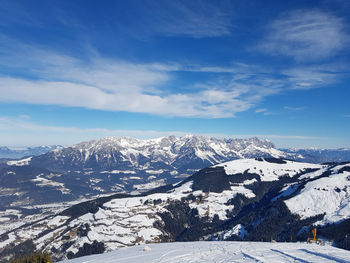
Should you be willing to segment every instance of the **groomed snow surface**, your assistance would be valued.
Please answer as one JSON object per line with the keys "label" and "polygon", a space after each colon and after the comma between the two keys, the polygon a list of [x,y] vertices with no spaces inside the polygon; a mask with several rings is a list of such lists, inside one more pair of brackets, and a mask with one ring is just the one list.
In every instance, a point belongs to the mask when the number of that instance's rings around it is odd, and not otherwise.
{"label": "groomed snow surface", "polygon": [[105,254],[95,255],[64,261],[66,263],[128,263],[132,262],[143,263],[185,263],[206,262],[211,263],[238,262],[263,262],[270,263],[293,262],[302,262],[306,263],[310,262],[334,262],[341,263],[350,262],[350,251],[344,250],[329,246],[322,246],[314,244],[296,243],[231,242],[187,242],[185,243],[167,243],[151,244],[119,249]]}

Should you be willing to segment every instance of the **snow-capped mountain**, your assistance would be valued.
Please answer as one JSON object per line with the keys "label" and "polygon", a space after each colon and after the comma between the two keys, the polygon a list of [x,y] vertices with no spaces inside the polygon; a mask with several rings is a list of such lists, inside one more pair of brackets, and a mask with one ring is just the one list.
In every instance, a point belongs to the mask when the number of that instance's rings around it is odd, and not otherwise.
{"label": "snow-capped mountain", "polygon": [[60,146],[55,145],[51,145],[49,146],[27,147],[28,148],[20,149],[11,149],[5,146],[0,146],[0,158],[18,159],[21,158],[29,156],[38,155],[44,154],[55,149],[59,147]]}
{"label": "snow-capped mountain", "polygon": [[343,162],[350,161],[350,149],[346,148],[334,149],[321,149],[312,148],[308,149],[279,149],[282,151],[287,153],[296,154],[294,155],[302,157],[300,158],[296,158],[293,160],[301,160],[305,162],[319,163],[334,162]]}
{"label": "snow-capped mountain", "polygon": [[295,155],[287,154],[276,149],[274,145],[268,141],[262,141],[256,138],[246,139],[227,139],[207,138],[202,136],[188,135],[179,138],[172,136],[146,140],[140,140],[132,138],[122,137],[123,138],[108,137],[95,141],[84,142],[65,148],[59,148],[44,155],[34,157],[30,162],[35,166],[62,172],[69,170],[80,169],[90,169],[104,171],[107,169],[134,170],[149,170],[150,174],[161,173],[162,170],[175,170],[179,172],[188,172],[188,168],[194,169],[198,169],[225,161],[241,158],[260,157],[291,157]]}
{"label": "snow-capped mountain", "polygon": [[[10,231],[2,231],[0,253],[1,257],[11,254],[15,250],[27,248],[50,251],[57,259],[72,258],[116,249],[122,247],[140,244],[174,241],[218,240],[272,241],[305,241],[311,234],[310,230],[316,226],[320,238],[343,248],[350,249],[350,238],[348,232],[350,221],[350,163],[336,164],[319,164],[303,163],[273,158],[257,158],[255,159],[239,159],[203,169],[179,183],[161,187],[142,194],[135,195],[117,194],[100,198],[75,205],[55,215],[51,215],[31,223],[20,226]],[[11,224],[11,220],[3,216],[1,221]],[[23,215],[23,223],[27,219]]]}
{"label": "snow-capped mountain", "polygon": [[76,200],[78,198],[110,193],[143,192],[159,186],[180,181],[202,168],[223,162],[240,158],[272,157],[285,158],[293,158],[294,154],[287,154],[276,149],[270,141],[263,141],[256,138],[246,139],[224,139],[208,138],[200,136],[189,135],[179,138],[172,136],[148,140],[141,140],[130,138],[121,138],[109,137],[99,140],[80,143],[69,147],[61,147],[42,155],[29,157],[21,160],[12,160],[0,165],[0,188],[3,194],[0,200],[0,207],[25,205]]}

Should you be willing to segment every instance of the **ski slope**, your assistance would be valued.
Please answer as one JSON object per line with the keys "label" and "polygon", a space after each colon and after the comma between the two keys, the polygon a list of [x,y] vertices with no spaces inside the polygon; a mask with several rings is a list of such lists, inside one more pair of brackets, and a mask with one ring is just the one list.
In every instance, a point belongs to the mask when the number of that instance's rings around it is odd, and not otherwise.
{"label": "ski slope", "polygon": [[203,242],[169,243],[164,243],[144,245],[118,249],[112,252],[63,261],[65,263],[128,263],[132,262],[143,263],[185,263],[206,262],[211,263],[238,262],[259,262],[263,263],[300,262],[306,263],[310,262],[332,262],[341,263],[350,262],[350,251],[344,250],[329,246],[321,246],[313,244],[297,243],[237,242]]}

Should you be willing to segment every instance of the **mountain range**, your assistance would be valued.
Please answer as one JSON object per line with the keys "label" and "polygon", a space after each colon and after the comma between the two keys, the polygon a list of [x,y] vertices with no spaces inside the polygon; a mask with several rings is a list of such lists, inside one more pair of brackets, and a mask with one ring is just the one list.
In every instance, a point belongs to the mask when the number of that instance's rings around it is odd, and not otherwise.
{"label": "mountain range", "polygon": [[271,157],[315,163],[350,160],[350,150],[346,149],[333,150],[299,149],[287,149],[279,150],[269,141],[255,138],[245,139],[225,139],[209,138],[201,136],[189,135],[181,137],[170,136],[147,140],[141,140],[125,137],[108,137],[97,140],[79,143],[69,147],[53,146],[30,148],[32,155],[21,159],[1,159],[0,164],[0,187],[1,193],[0,208],[28,205],[72,201],[112,193],[141,193],[159,186],[178,182],[205,167],[237,159],[248,158]]}
{"label": "mountain range", "polygon": [[292,149],[279,149],[282,151],[288,153],[294,154],[297,156],[302,156],[302,158],[296,158],[295,160],[314,163],[338,162],[342,162],[349,161],[350,159],[350,149],[346,148],[332,149],[318,149],[314,148],[306,149],[296,149],[290,148]]}
{"label": "mountain range", "polygon": [[[57,259],[73,258],[91,254],[100,253],[138,244],[177,241],[219,240],[270,241],[282,242],[306,241],[311,235],[311,230],[317,226],[317,234],[323,242],[331,243],[341,248],[350,249],[349,227],[350,223],[350,162],[338,164],[317,164],[296,162],[279,158],[261,157],[252,159],[240,159],[222,163],[201,170],[179,182],[160,187],[141,194],[116,194],[80,203],[51,215],[45,216],[30,222],[26,223],[26,217],[18,211],[17,216],[23,218],[22,223],[2,231],[0,253],[1,259],[25,250],[47,250]],[[11,220],[4,215],[0,220],[10,226]]]}
{"label": "mountain range", "polygon": [[5,146],[0,146],[0,158],[14,159],[18,159],[29,156],[38,155],[44,154],[50,151],[55,149],[61,146],[55,145],[52,145],[48,146],[28,147],[21,149],[12,149]]}
{"label": "mountain range", "polygon": [[255,138],[247,139],[224,139],[208,138],[200,136],[189,135],[179,138],[172,136],[148,140],[141,140],[130,138],[121,138],[109,137],[94,141],[85,142],[67,147],[59,147],[47,153],[18,160],[8,160],[0,164],[0,182],[2,195],[0,199],[0,207],[8,207],[69,201],[110,193],[140,193],[164,185],[178,182],[191,175],[202,168],[227,161],[243,158],[274,157],[291,159],[301,157],[292,153],[286,153],[276,149],[271,142]]}
{"label": "mountain range", "polygon": [[[350,160],[350,149],[346,148],[332,149],[327,149],[307,148],[303,149],[293,148],[278,148],[280,151],[291,154],[291,158],[297,159],[302,161],[314,163],[335,162],[342,162]],[[31,156],[41,155],[58,148],[63,148],[62,146],[56,145],[51,145],[47,146],[29,147],[21,149],[13,149],[6,146],[0,146],[0,163],[4,161],[3,159],[19,159]],[[160,138],[152,140],[141,141],[136,139],[125,137],[121,138],[111,137],[104,138],[98,141],[93,141],[82,143],[76,145],[84,145],[94,143],[92,142],[111,141],[113,145],[117,141],[122,142],[120,141],[133,142],[129,146],[135,147],[139,150],[142,143],[145,148],[149,144],[155,143],[162,140],[162,139],[167,140],[167,139],[171,142],[180,139],[173,136],[168,137]],[[215,143],[215,141],[231,141],[232,144],[239,143],[239,141],[245,141],[249,144],[246,140],[235,139],[227,140],[223,140],[212,138],[208,139]],[[204,137],[198,136],[193,136],[202,141]],[[271,142],[269,147],[276,148]],[[267,145],[269,141],[260,141]],[[252,138],[247,141],[256,140],[256,138]],[[184,137],[190,137],[189,135]]]}

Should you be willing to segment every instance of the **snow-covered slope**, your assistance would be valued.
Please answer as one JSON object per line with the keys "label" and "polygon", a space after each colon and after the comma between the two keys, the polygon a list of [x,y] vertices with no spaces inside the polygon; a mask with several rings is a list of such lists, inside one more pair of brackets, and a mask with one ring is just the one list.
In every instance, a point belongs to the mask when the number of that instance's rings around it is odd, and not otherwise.
{"label": "snow-covered slope", "polygon": [[[50,251],[57,259],[78,257],[88,254],[109,251],[122,247],[148,243],[172,241],[218,240],[291,241],[305,241],[311,234],[311,229],[316,226],[321,237],[340,247],[350,249],[350,238],[347,234],[350,221],[349,197],[350,181],[350,163],[338,165],[321,165],[296,162],[272,158],[256,158],[258,159],[235,160],[201,170],[179,183],[155,189],[147,193],[132,196],[119,194],[78,204],[56,215],[52,215],[1,235],[0,256],[8,255],[15,247],[25,240],[31,240],[28,245]],[[329,226],[329,222],[336,223]]]}
{"label": "snow-covered slope", "polygon": [[246,159],[236,160],[224,163],[214,166],[215,167],[224,167],[225,171],[227,175],[249,173],[254,174],[258,174],[261,181],[275,181],[279,179],[279,177],[285,176],[292,177],[298,174],[307,169],[320,169],[328,166],[324,165],[314,164],[284,160],[268,158],[258,158],[254,159]]}
{"label": "snow-covered slope", "polygon": [[326,215],[319,221],[315,224],[322,225],[336,223],[350,217],[350,167],[349,163],[345,165],[337,165],[329,170],[330,174],[329,176],[320,178],[317,180],[313,180],[306,183],[301,191],[296,195],[294,197],[287,200],[285,202],[291,212],[299,215],[303,219],[322,214]]}
{"label": "snow-covered slope", "polygon": [[64,261],[61,263],[128,263],[132,262],[145,263],[194,263],[233,262],[239,263],[258,262],[278,263],[289,262],[321,262],[325,263],[332,262],[345,263],[350,261],[350,252],[329,246],[323,246],[300,243],[288,243],[234,242],[190,242],[180,243],[173,243],[153,244],[121,249],[101,255],[93,255],[71,260]]}

